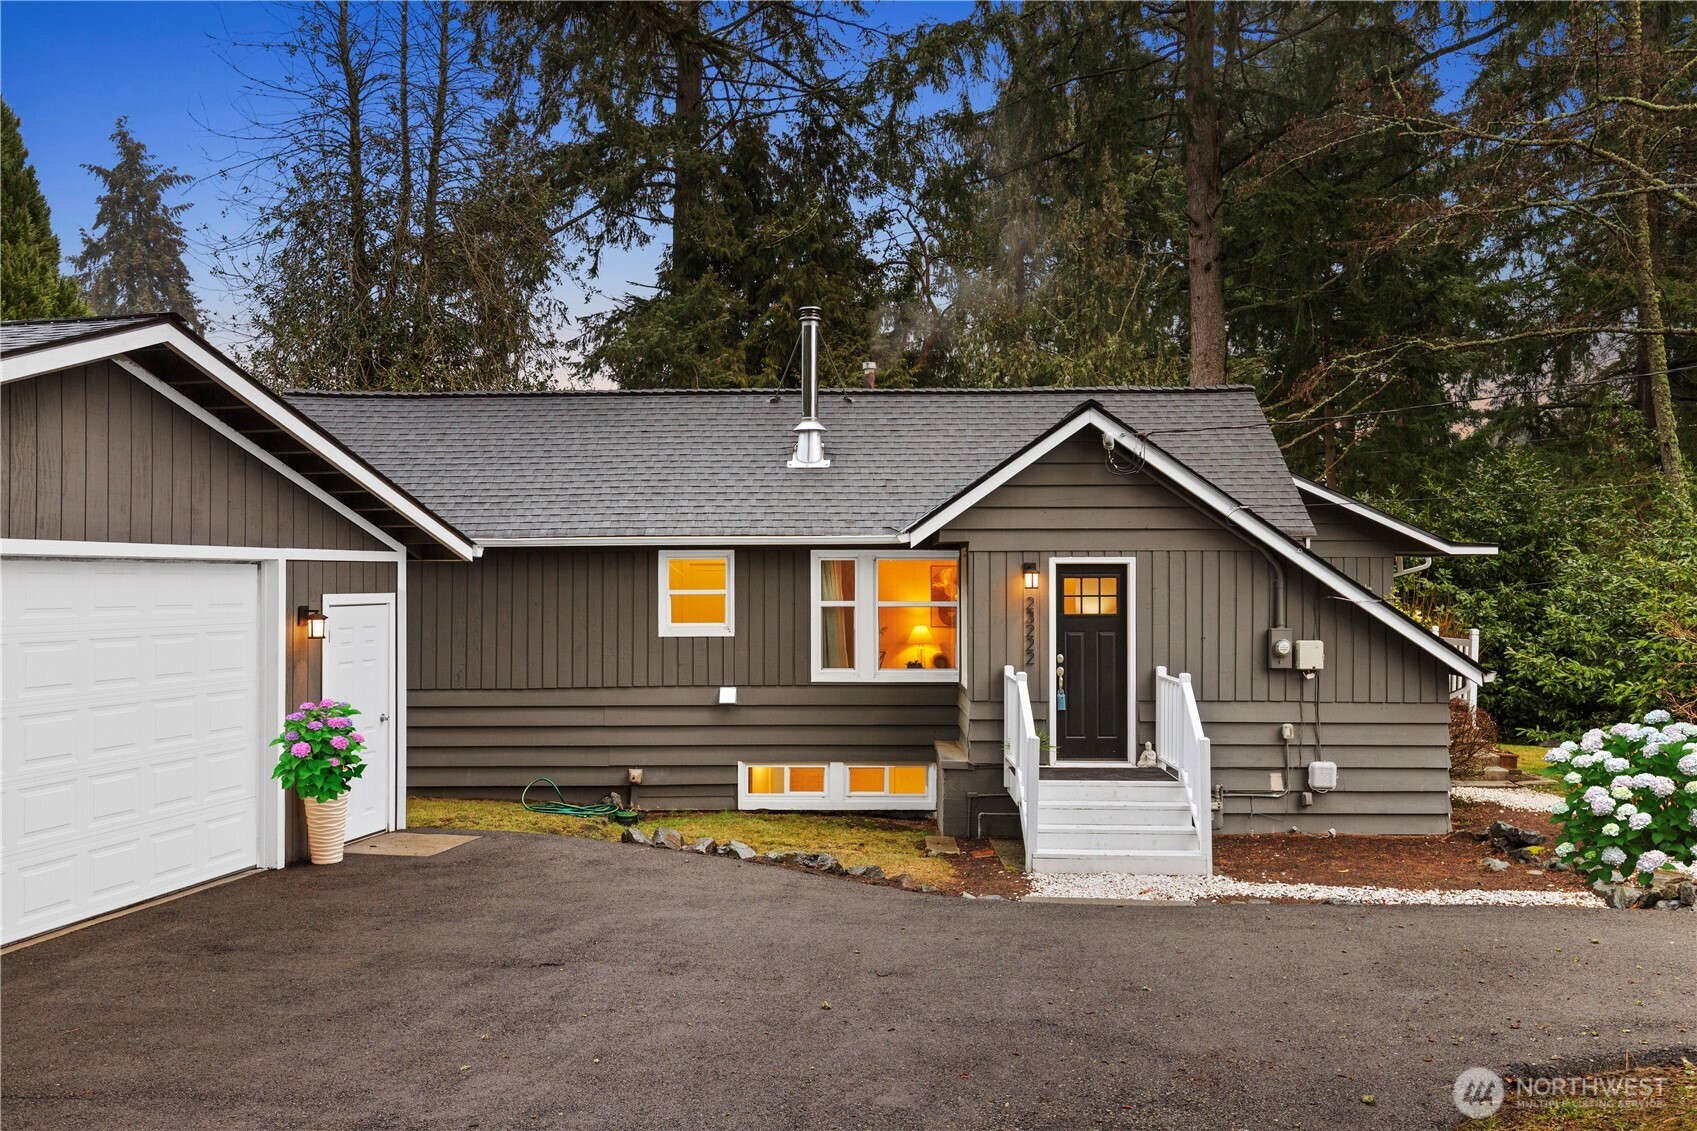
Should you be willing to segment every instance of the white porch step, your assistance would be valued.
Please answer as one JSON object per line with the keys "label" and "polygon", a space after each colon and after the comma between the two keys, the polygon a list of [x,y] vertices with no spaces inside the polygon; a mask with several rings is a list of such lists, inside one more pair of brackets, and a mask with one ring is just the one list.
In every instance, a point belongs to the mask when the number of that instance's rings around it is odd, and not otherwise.
{"label": "white porch step", "polygon": [[1073,803],[1105,801],[1157,801],[1189,805],[1183,784],[1176,782],[1121,781],[1097,781],[1040,779],[1038,789],[1039,805],[1043,807]]}
{"label": "white porch step", "polygon": [[1033,853],[1033,870],[1040,874],[1108,872],[1130,874],[1173,875],[1207,875],[1209,870],[1198,849],[1182,850],[1147,850],[1125,851],[1110,849],[1050,849],[1045,846]]}
{"label": "white porch step", "polygon": [[1095,825],[1138,826],[1176,824],[1190,824],[1192,819],[1189,804],[1165,800],[1095,800],[1061,801],[1045,798],[1041,805],[1041,823],[1045,826]]}
{"label": "white porch step", "polygon": [[1120,825],[1051,825],[1046,823],[1039,828],[1037,839],[1039,854],[1064,849],[1083,849],[1125,852],[1201,850],[1196,830],[1187,819],[1183,824],[1145,825],[1128,828]]}

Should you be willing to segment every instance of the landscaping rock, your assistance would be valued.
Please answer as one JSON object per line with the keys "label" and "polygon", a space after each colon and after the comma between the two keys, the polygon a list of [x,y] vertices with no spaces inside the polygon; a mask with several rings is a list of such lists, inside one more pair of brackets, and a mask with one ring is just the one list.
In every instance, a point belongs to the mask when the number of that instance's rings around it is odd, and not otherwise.
{"label": "landscaping rock", "polygon": [[1481,864],[1493,871],[1499,872],[1507,870],[1510,866],[1507,861],[1492,857],[1487,857],[1480,860]]}
{"label": "landscaping rock", "polygon": [[1683,871],[1672,869],[1660,869],[1651,876],[1650,888],[1660,899],[1677,899],[1680,888],[1689,881]]}
{"label": "landscaping rock", "polygon": [[734,857],[740,860],[752,860],[758,855],[754,849],[742,842],[734,840],[720,846],[720,854]]}
{"label": "landscaping rock", "polygon": [[1521,863],[1530,865],[1539,863],[1543,860],[1538,847],[1511,847],[1506,850],[1506,854],[1511,860]]}
{"label": "landscaping rock", "polygon": [[830,875],[839,875],[844,874],[845,870],[842,864],[830,853],[822,853],[803,854],[801,859],[797,861],[804,867]]}
{"label": "landscaping rock", "polygon": [[1548,842],[1548,836],[1538,832],[1517,827],[1502,821],[1494,821],[1489,828],[1488,834],[1494,848],[1500,851],[1531,846],[1542,846]]}
{"label": "landscaping rock", "polygon": [[1654,905],[1655,909],[1661,911],[1672,911],[1679,910],[1682,906],[1678,900],[1658,899]]}
{"label": "landscaping rock", "polygon": [[1697,906],[1697,883],[1688,882],[1680,885],[1678,892],[1678,899],[1681,904],[1687,907]]}
{"label": "landscaping rock", "polygon": [[877,865],[858,865],[847,868],[847,876],[869,879],[884,879],[885,875],[881,867]]}
{"label": "landscaping rock", "polygon": [[1004,896],[993,894],[978,896],[977,898],[982,901],[1005,901]]}
{"label": "landscaping rock", "polygon": [[625,808],[623,799],[617,792],[611,792],[602,799],[603,804],[610,804],[620,809]]}
{"label": "landscaping rock", "polygon": [[909,891],[917,891],[924,890],[923,886],[913,879],[911,875],[904,873],[894,877],[896,883],[902,890]]}
{"label": "landscaping rock", "polygon": [[676,829],[668,827],[658,827],[653,835],[653,842],[656,847],[675,850],[680,850],[684,848],[684,842],[681,834]]}
{"label": "landscaping rock", "polygon": [[692,842],[685,847],[685,851],[704,855],[713,854],[717,846],[713,838],[709,837],[702,837]]}
{"label": "landscaping rock", "polygon": [[925,844],[924,855],[931,857],[959,855],[961,851],[955,838],[951,836],[934,835],[925,837]]}
{"label": "landscaping rock", "polygon": [[654,842],[650,837],[635,826],[626,827],[621,837],[623,843],[653,846]]}
{"label": "landscaping rock", "polygon": [[764,859],[770,862],[780,864],[800,864],[808,854],[793,850],[785,851],[770,851],[764,854]]}

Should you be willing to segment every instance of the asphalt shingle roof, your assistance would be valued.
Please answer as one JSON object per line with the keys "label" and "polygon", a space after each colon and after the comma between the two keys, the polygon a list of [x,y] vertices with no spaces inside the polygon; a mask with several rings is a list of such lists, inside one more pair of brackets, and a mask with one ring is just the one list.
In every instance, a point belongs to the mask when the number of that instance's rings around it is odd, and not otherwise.
{"label": "asphalt shingle roof", "polygon": [[0,324],[0,354],[11,354],[88,337],[92,337],[171,316],[156,314],[139,314],[101,317],[5,321]]}
{"label": "asphalt shingle roof", "polygon": [[920,520],[1091,400],[1294,538],[1314,531],[1251,389],[1042,389],[822,391],[819,403],[830,469],[789,469],[800,398],[794,390],[419,394],[289,393],[289,402],[472,538],[888,536]]}

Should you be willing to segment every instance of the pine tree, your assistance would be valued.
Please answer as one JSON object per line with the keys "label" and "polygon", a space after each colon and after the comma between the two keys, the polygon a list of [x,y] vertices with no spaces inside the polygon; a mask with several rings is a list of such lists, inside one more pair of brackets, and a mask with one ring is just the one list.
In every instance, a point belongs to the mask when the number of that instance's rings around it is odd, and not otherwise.
{"label": "pine tree", "polygon": [[111,168],[84,165],[105,184],[97,203],[96,234],[83,233],[83,250],[73,261],[84,292],[97,315],[171,311],[199,330],[202,318],[184,258],[187,242],[180,216],[190,205],[165,203],[165,194],[189,182],[190,178],[151,159],[145,145],[131,135],[125,118],[119,118],[112,136],[119,158]]}
{"label": "pine tree", "polygon": [[59,274],[60,245],[51,228],[49,209],[22,140],[19,119],[10,107],[0,100],[0,316],[7,320],[88,315],[89,311],[72,280]]}

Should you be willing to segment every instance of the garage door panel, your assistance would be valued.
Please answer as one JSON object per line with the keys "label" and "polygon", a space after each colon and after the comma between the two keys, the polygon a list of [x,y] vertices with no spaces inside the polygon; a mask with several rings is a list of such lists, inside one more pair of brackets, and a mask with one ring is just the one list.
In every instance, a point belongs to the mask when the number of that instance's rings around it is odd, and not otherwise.
{"label": "garage door panel", "polygon": [[258,570],[254,565],[229,563],[5,562],[0,609],[4,611],[5,708],[0,717],[4,777],[0,777],[0,836],[4,836],[4,938],[19,938],[251,866],[257,862],[259,798],[269,752],[259,732]]}

